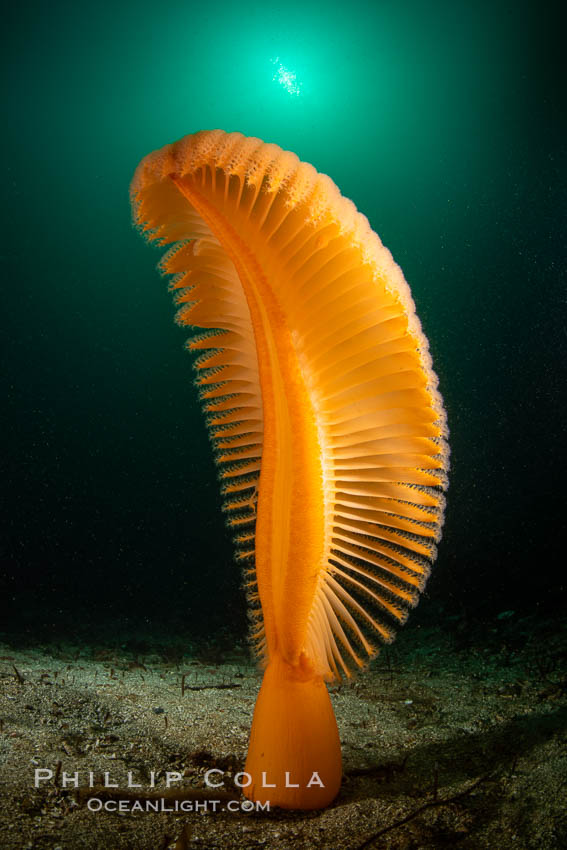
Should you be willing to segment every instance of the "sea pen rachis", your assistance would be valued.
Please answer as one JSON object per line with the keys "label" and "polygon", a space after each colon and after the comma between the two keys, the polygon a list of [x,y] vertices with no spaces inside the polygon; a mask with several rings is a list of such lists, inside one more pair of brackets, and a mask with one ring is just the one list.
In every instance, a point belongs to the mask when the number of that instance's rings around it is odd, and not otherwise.
{"label": "sea pen rachis", "polygon": [[189,349],[200,353],[195,367],[219,467],[229,522],[236,532],[237,557],[245,563],[250,600],[255,620],[253,639],[266,667],[254,717],[246,769],[252,778],[246,795],[290,808],[318,808],[330,803],[339,789],[341,770],[339,735],[325,682],[350,674],[376,652],[379,641],[390,641],[423,587],[441,530],[448,458],[445,416],[428,350],[404,276],[365,219],[328,178],[290,153],[256,139],[219,131],[199,132],[144,158],[130,187],[135,219],[151,240],[175,244],[161,263],[179,305],[178,322],[203,329],[189,340]]}

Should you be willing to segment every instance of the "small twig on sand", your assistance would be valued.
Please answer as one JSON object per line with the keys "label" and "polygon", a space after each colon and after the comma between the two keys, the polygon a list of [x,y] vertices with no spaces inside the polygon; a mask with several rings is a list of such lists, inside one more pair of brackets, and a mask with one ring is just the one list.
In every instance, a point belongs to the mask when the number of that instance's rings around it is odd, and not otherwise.
{"label": "small twig on sand", "polygon": [[22,685],[24,684],[25,680],[21,673],[18,670],[15,665],[11,664],[15,672],[16,678],[19,684]]}
{"label": "small twig on sand", "polygon": [[371,835],[362,843],[356,846],[355,850],[364,850],[372,845],[378,838],[391,831],[409,822],[425,811],[429,809],[438,807],[452,803],[466,796],[482,783],[490,778],[491,774],[488,773],[481,776],[465,789],[442,799],[438,799],[424,804],[405,817],[395,822]]}

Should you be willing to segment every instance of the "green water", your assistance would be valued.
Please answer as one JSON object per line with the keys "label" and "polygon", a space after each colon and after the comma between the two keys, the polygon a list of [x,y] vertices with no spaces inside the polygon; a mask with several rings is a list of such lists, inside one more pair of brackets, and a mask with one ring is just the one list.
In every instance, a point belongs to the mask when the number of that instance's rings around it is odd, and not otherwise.
{"label": "green water", "polygon": [[153,268],[159,257],[131,227],[127,188],[136,164],[146,153],[195,130],[219,127],[276,142],[329,175],[366,215],[405,272],[430,344],[449,416],[453,464],[445,536],[428,599],[456,611],[463,604],[492,614],[555,599],[563,586],[552,548],[560,518],[558,470],[565,437],[562,399],[566,347],[564,282],[565,132],[559,12],[546,3],[355,2],[343,3],[38,3],[12,7],[4,22],[3,239],[7,496],[3,569],[14,618],[54,626],[80,603],[94,621],[102,611],[116,617],[226,617],[243,629],[243,603],[220,508],[216,476],[195,396],[183,332],[173,326],[170,298]]}

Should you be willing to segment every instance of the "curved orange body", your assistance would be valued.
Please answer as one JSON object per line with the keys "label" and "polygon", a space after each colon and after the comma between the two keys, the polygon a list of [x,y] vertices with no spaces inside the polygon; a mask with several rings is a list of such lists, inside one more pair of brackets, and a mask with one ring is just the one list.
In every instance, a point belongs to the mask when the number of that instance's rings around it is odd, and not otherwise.
{"label": "curved orange body", "polygon": [[131,189],[135,220],[154,240],[177,243],[161,262],[164,272],[172,274],[181,323],[207,329],[189,342],[190,349],[203,351],[195,366],[220,470],[229,522],[236,532],[237,557],[248,563],[247,582],[255,623],[253,638],[266,667],[254,715],[246,769],[252,780],[243,793],[253,799],[288,808],[321,808],[337,795],[341,779],[340,741],[326,682],[348,675],[376,653],[375,637],[387,642],[393,638],[392,623],[402,622],[425,582],[441,529],[448,457],[445,417],[427,349],[404,277],[366,221],[328,179],[290,153],[239,134],[213,131],[192,135],[145,158],[138,168]]}

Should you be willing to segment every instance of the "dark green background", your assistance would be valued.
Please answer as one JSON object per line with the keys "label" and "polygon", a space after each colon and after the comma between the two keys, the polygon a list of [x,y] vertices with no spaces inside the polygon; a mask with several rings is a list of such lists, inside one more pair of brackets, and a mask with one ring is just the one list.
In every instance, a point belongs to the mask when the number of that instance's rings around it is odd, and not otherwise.
{"label": "dark green background", "polygon": [[[565,568],[553,541],[560,539],[565,487],[565,254],[565,70],[561,63],[565,23],[551,3],[501,2],[251,3],[131,2],[17,4],[4,20],[2,175],[2,262],[4,339],[5,489],[2,568],[10,610],[3,628],[73,633],[81,624],[98,635],[111,619],[117,627],[190,629],[206,634],[226,622],[243,634],[244,607],[220,508],[216,475],[192,383],[191,360],[182,347],[185,334],[173,325],[170,298],[154,268],[160,254],[146,245],[131,226],[128,187],[135,165],[149,151],[199,129],[239,130],[294,151],[331,177],[365,214],[404,270],[430,343],[451,427],[452,467],[446,530],[434,576],[417,618],[462,612],[488,621],[504,610],[548,612],[560,603]],[[293,97],[273,79],[276,58],[296,73],[302,94]]]}

